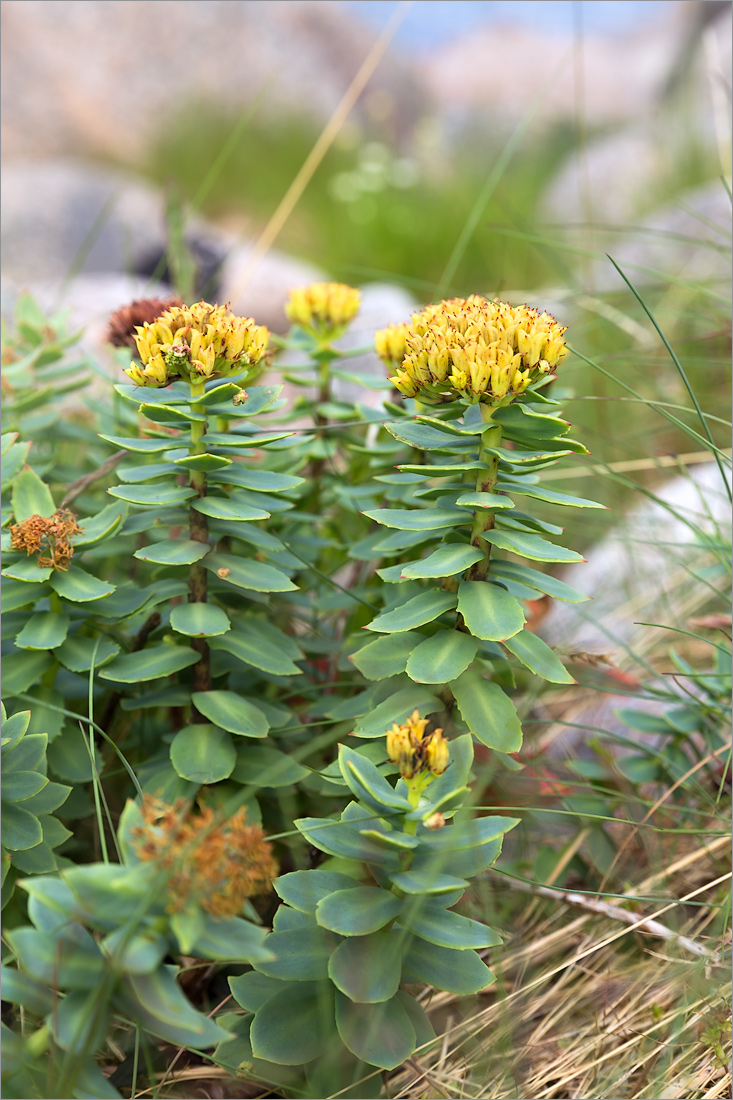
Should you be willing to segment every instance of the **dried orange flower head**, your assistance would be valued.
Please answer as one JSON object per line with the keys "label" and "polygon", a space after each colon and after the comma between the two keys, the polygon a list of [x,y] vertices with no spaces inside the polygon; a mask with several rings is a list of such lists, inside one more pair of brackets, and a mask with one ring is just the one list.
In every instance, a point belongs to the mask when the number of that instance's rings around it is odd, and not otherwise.
{"label": "dried orange flower head", "polygon": [[137,327],[152,323],[165,311],[183,304],[179,297],[172,297],[164,299],[154,297],[135,300],[128,304],[117,309],[110,317],[107,333],[107,341],[115,347],[128,347],[132,352],[136,352],[135,331]]}
{"label": "dried orange flower head", "polygon": [[174,307],[165,311],[154,321],[136,328],[134,339],[142,366],[132,363],[126,373],[135,385],[157,388],[165,386],[179,378],[190,383],[200,383],[215,378],[246,374],[246,382],[257,376],[264,365],[270,333],[266,327],[256,325],[253,319],[235,316],[226,305],[220,307],[202,301],[192,306]]}
{"label": "dried orange flower head", "polygon": [[194,812],[183,799],[171,805],[147,796],[141,806],[143,824],[134,831],[136,852],[141,860],[155,862],[167,879],[170,911],[181,910],[192,902],[216,917],[232,917],[240,914],[247,899],[267,891],[278,870],[269,843],[259,826],[246,824],[246,811],[241,809],[228,819],[221,819],[210,805],[201,806]]}
{"label": "dried orange flower head", "polygon": [[[480,402],[496,406],[510,403],[533,383],[552,373],[567,351],[564,339],[565,329],[548,313],[523,305],[518,307],[474,295],[466,299],[458,298],[427,306],[423,311],[413,314],[404,339],[404,352],[395,375],[390,380],[405,396],[436,404],[460,398],[474,404]],[[388,329],[377,333],[377,348],[380,355],[389,361],[397,360],[391,349]],[[395,351],[400,351],[395,338]]]}
{"label": "dried orange flower head", "polygon": [[425,730],[429,720],[419,718],[419,711],[415,710],[411,716],[401,725],[394,724],[391,730],[387,732],[387,750],[391,762],[399,765],[401,775],[403,779],[409,779],[428,771],[434,776],[440,776],[448,766],[449,750],[448,742],[442,736],[442,729],[437,729],[426,735]]}
{"label": "dried orange flower head", "polygon": [[344,284],[332,283],[313,283],[308,286],[294,289],[289,292],[289,299],[285,306],[286,315],[290,321],[305,328],[318,337],[335,339],[345,331],[347,325],[356,315],[359,309],[361,296],[359,290]]}
{"label": "dried orange flower head", "polygon": [[61,508],[50,517],[43,517],[34,514],[19,524],[10,527],[11,544],[14,550],[25,550],[28,556],[38,553],[37,564],[40,568],[52,567],[56,571],[67,571],[73,554],[72,536],[82,533],[83,529],[77,525],[77,518],[70,510]]}

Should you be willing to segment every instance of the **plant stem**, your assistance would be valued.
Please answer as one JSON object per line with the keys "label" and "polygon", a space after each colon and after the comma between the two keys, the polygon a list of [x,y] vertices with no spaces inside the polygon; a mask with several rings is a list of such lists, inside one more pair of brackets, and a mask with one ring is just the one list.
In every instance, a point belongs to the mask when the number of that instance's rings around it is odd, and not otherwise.
{"label": "plant stem", "polygon": [[[480,407],[482,419],[487,425],[482,432],[479,459],[488,468],[480,470],[476,482],[476,491],[490,493],[494,491],[498,476],[498,456],[489,453],[489,448],[496,448],[500,446],[502,434],[501,426],[492,422],[493,407],[482,403]],[[470,567],[466,575],[466,580],[486,580],[488,574],[491,545],[481,537],[484,533],[494,528],[495,520],[495,511],[489,508],[477,508],[474,513],[474,519],[471,532],[471,545],[483,551],[484,557]]]}
{"label": "plant stem", "polygon": [[[190,638],[190,646],[200,654],[200,660],[193,667],[193,685],[195,691],[207,691],[211,689],[210,653],[207,641],[202,638]],[[207,571],[200,561],[190,564],[189,579],[189,603],[207,602]],[[189,505],[190,540],[208,544],[208,524],[206,516]],[[208,422],[194,421],[191,425],[191,441],[189,452],[191,456],[205,453],[204,438]],[[202,403],[196,403],[196,399],[205,393],[205,382],[190,382],[191,406],[193,412],[206,414],[206,408]],[[193,470],[190,476],[190,486],[196,490],[198,499],[206,495],[206,472]]]}

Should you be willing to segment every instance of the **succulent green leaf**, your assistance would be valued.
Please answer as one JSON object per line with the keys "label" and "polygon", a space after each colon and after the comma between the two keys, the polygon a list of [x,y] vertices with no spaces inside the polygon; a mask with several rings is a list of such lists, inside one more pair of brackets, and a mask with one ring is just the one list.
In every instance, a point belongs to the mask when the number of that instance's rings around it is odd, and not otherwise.
{"label": "succulent green leaf", "polygon": [[257,962],[256,967],[259,972],[269,977],[287,981],[318,981],[328,977],[328,959],[333,946],[333,937],[328,937],[323,929],[314,924],[310,927],[301,927],[283,931],[276,931],[267,936],[266,943],[271,958]]}
{"label": "succulent green leaf", "polygon": [[413,912],[405,905],[398,922],[415,935],[428,942],[440,946],[459,950],[476,949],[501,945],[501,937],[489,927],[479,922],[452,912],[439,905],[418,901]]}
{"label": "succulent green leaf", "polygon": [[386,1001],[393,997],[399,987],[401,976],[402,937],[397,933],[389,931],[376,931],[369,935],[356,935],[343,941],[331,955],[328,964],[328,975],[339,990],[353,1002],[373,1004]]}
{"label": "succulent green leaf", "polygon": [[381,847],[394,851],[414,850],[419,845],[419,841],[415,837],[398,830],[391,832],[381,832],[376,829],[367,829],[360,829],[360,835]]}
{"label": "succulent green leaf", "polygon": [[359,881],[341,873],[315,869],[291,872],[276,879],[273,884],[278,896],[289,905],[302,912],[314,915],[318,903],[328,895],[336,892],[343,893],[347,890],[360,889]]}
{"label": "succulent green leaf", "polygon": [[347,997],[336,993],[336,1024],[343,1044],[357,1057],[368,1064],[385,1069],[395,1069],[411,1056],[416,1046],[415,1030],[408,1013],[398,997],[376,1004],[356,1004]]}
{"label": "succulent green leaf", "polygon": [[571,684],[576,682],[552,649],[540,638],[529,630],[525,630],[513,638],[504,640],[504,645],[527,667],[534,673],[551,682]]}
{"label": "succulent green leaf", "polygon": [[[407,674],[417,683],[441,684],[450,682],[461,674],[468,667],[475,656],[479,643],[475,637],[453,630],[440,630],[431,637],[424,640],[413,650],[409,657],[406,668]],[[403,635],[393,635],[390,637],[400,637]]]}
{"label": "succulent green leaf", "polygon": [[369,680],[382,680],[398,674],[404,671],[412,649],[422,641],[424,636],[416,632],[404,631],[379,637],[352,654],[349,658],[358,670]]}
{"label": "succulent green leaf", "polygon": [[215,483],[236,485],[252,491],[274,493],[291,490],[304,483],[305,479],[292,475],[246,467],[241,464],[219,476],[209,479]]}
{"label": "succulent green leaf", "polygon": [[252,971],[243,975],[228,978],[229,985],[234,998],[240,1006],[252,1013],[257,1012],[265,1002],[277,993],[283,991],[283,985],[279,980],[269,977],[256,971]]}
{"label": "succulent green leaf", "polygon": [[30,710],[18,712],[7,718],[4,706],[3,705],[2,714],[2,721],[1,732],[3,751],[9,751],[23,738],[30,724],[31,714]]}
{"label": "succulent green leaf", "polygon": [[495,529],[481,533],[481,537],[498,548],[534,560],[552,562],[580,562],[584,560],[581,554],[550,542],[535,534],[516,531],[499,531]]}
{"label": "succulent green leaf", "polygon": [[35,650],[44,650],[53,649],[61,645],[67,634],[70,620],[69,615],[64,612],[38,612],[31,616],[24,627],[14,640],[17,647]]}
{"label": "succulent green leaf", "polygon": [[266,736],[270,727],[268,720],[264,713],[248,700],[233,692],[223,690],[192,693],[192,701],[197,710],[213,724],[231,733],[246,737],[262,738]]}
{"label": "succulent green leaf", "polygon": [[513,703],[498,685],[484,678],[477,672],[468,670],[451,685],[461,714],[469,729],[481,743],[500,752],[509,753],[518,751],[522,743],[521,725]]}
{"label": "succulent green leaf", "polygon": [[123,926],[110,933],[100,942],[100,948],[115,969],[130,974],[147,974],[155,971],[170,950],[170,945],[167,937],[148,929],[131,934],[129,926]]}
{"label": "succulent green leaf", "polygon": [[149,454],[171,450],[182,441],[168,436],[164,438],[141,439],[136,438],[105,435],[100,433],[100,438],[112,444],[119,449],[124,449],[134,453]]}
{"label": "succulent green leaf", "polygon": [[434,873],[432,868],[422,874],[415,871],[397,872],[390,874],[390,881],[406,894],[413,894],[435,896],[451,893],[457,890],[464,891],[468,884],[467,880],[451,875]]}
{"label": "succulent green leaf", "polygon": [[72,564],[68,571],[55,572],[50,579],[51,586],[58,595],[71,602],[87,602],[99,600],[109,595],[115,591],[116,586],[103,581],[88,573],[80,567]]}
{"label": "succulent green leaf", "polygon": [[377,931],[397,916],[402,906],[402,901],[390,892],[377,887],[369,887],[356,885],[329,894],[320,900],[315,911],[316,920],[320,926],[347,937],[355,936],[362,937]]}
{"label": "succulent green leaf", "polygon": [[237,760],[236,750],[228,733],[210,724],[194,724],[183,728],[175,736],[170,747],[170,758],[175,771],[181,778],[202,784],[214,783],[229,777],[232,773]]}
{"label": "succulent green leaf", "polygon": [[53,664],[53,659],[49,652],[45,651],[27,651],[16,653],[11,653],[2,659],[2,680],[3,690],[7,697],[26,692]]}
{"label": "succulent green leaf", "polygon": [[25,800],[24,808],[37,815],[47,815],[58,809],[66,800],[71,791],[71,787],[55,782],[48,782],[38,793]]}
{"label": "succulent green leaf", "polygon": [[284,572],[268,564],[249,558],[240,557],[228,554],[215,553],[207,556],[204,562],[205,567],[222,579],[241,588],[261,592],[284,592],[297,590],[298,586],[293,583]]}
{"label": "succulent green leaf", "polygon": [[478,440],[469,436],[459,436],[437,420],[431,419],[430,423],[422,422],[416,422],[405,419],[394,423],[386,423],[384,426],[391,435],[417,449],[421,450],[454,453],[478,450]]}
{"label": "succulent green leaf", "polygon": [[214,1046],[226,1037],[226,1033],[205,1015],[194,1008],[182,993],[175,980],[176,967],[161,966],[151,974],[125,976],[120,985],[119,997],[122,1009],[151,1033],[174,1045],[204,1049]]}
{"label": "succulent green leaf", "polygon": [[257,788],[261,787],[272,788],[292,786],[309,776],[310,771],[288,755],[266,745],[253,745],[247,744],[239,748],[236,765],[231,778],[244,785],[250,785]]}
{"label": "succulent green leaf", "polygon": [[490,566],[490,577],[495,577],[501,582],[504,578],[512,580],[565,602],[576,603],[583,602],[591,598],[559,580],[538,570],[512,562],[492,560]]}
{"label": "succulent green leaf", "polygon": [[597,502],[584,498],[574,496],[547,489],[539,485],[531,483],[518,482],[502,479],[500,487],[504,492],[516,495],[524,495],[558,505],[582,508],[590,508],[601,509],[605,506]]}
{"label": "succulent green leaf", "polygon": [[[369,838],[361,836],[358,826],[351,822],[336,822],[328,819],[316,818],[304,818],[293,821],[295,826],[310,844],[331,855],[380,864],[393,864],[396,870],[398,865],[397,856],[393,856]],[[364,824],[374,823],[370,821]]]}
{"label": "succulent green leaf", "polygon": [[11,851],[23,851],[29,849],[42,842],[43,836],[42,826],[36,815],[15,804],[3,802],[2,811],[2,840],[3,846]]}
{"label": "succulent green leaf", "polygon": [[11,495],[11,503],[16,523],[20,524],[33,515],[38,515],[47,519],[54,514],[56,507],[48,487],[36,473],[29,467],[25,467],[17,477],[14,483]]}
{"label": "succulent green leaf", "polygon": [[424,849],[433,852],[455,852],[480,847],[492,842],[514,828],[519,822],[519,818],[507,818],[493,815],[472,818],[423,835],[421,839],[421,854]]}
{"label": "succulent green leaf", "polygon": [[459,950],[438,946],[417,938],[412,941],[405,956],[403,968],[408,979],[424,982],[438,989],[463,995],[476,993],[490,985],[495,979],[493,974],[473,951]]}
{"label": "succulent green leaf", "polygon": [[156,542],[135,551],[134,557],[140,560],[166,565],[177,565],[190,564],[199,560],[207,554],[210,549],[208,543],[185,539],[176,539],[170,541]]}
{"label": "succulent green leaf", "polygon": [[339,748],[339,766],[342,776],[356,798],[367,803],[370,807],[382,813],[385,809],[410,812],[412,807],[407,798],[397,793],[381,774],[373,763],[364,756],[342,744]]}
{"label": "succulent green leaf", "polygon": [[46,734],[26,734],[12,749],[12,756],[8,756],[10,749],[5,750],[5,764],[9,770],[25,770],[45,772],[46,768],[45,761],[48,739]]}
{"label": "succulent green leaf", "polygon": [[33,583],[6,581],[0,587],[2,598],[0,606],[3,614],[15,611],[34,603],[39,599],[49,593],[45,583]]}
{"label": "succulent green leaf", "polygon": [[39,772],[24,770],[11,770],[8,765],[7,773],[3,775],[2,793],[3,801],[15,803],[22,802],[39,793],[48,783],[47,777]]}
{"label": "succulent green leaf", "polygon": [[370,510],[365,510],[363,514],[383,525],[403,531],[422,531],[435,530],[452,527],[470,522],[471,518],[464,510],[435,508],[436,509],[392,509],[379,508]]}
{"label": "succulent green leaf", "polygon": [[496,493],[472,491],[459,496],[456,500],[456,505],[476,509],[505,510],[514,508],[514,503],[509,496]]}
{"label": "succulent green leaf", "polygon": [[179,471],[173,461],[154,463],[146,463],[142,465],[118,466],[116,472],[120,482],[135,484],[166,476],[175,478]]}
{"label": "succulent green leaf", "polygon": [[474,637],[485,640],[503,640],[519,632],[523,627],[525,620],[524,611],[520,602],[503,588],[486,581],[462,581],[459,586],[458,595],[458,611],[463,617],[466,627]]}
{"label": "succulent green leaf", "polygon": [[457,602],[457,595],[436,589],[420,593],[393,610],[378,614],[368,626],[370,630],[383,633],[392,633],[406,631],[433,621],[445,612],[454,608]]}
{"label": "succulent green leaf", "polygon": [[282,1065],[301,1065],[323,1056],[333,1042],[333,991],[329,982],[303,982],[290,984],[267,1000],[256,1012],[250,1031],[252,1050],[256,1057]]}
{"label": "succulent green leaf", "polygon": [[52,935],[29,927],[17,928],[8,933],[8,939],[22,969],[34,979],[54,989],[91,990],[97,986],[104,972],[104,959],[92,936],[79,924],[74,923]]}
{"label": "succulent green leaf", "polygon": [[447,870],[453,875],[460,875],[467,880],[483,872],[495,862],[501,852],[503,834],[496,839],[480,845],[457,850],[439,849],[431,851],[421,847],[415,856],[411,872],[420,877],[429,877]]}
{"label": "succulent green leaf", "polygon": [[206,637],[223,634],[232,628],[226,613],[222,608],[210,603],[195,602],[177,605],[171,609],[170,618],[170,625],[172,629],[187,636],[196,637]]}
{"label": "succulent green leaf", "polygon": [[139,408],[139,413],[155,423],[167,423],[178,424],[182,427],[184,422],[206,423],[207,415],[195,412],[187,406],[174,407],[166,404],[150,403],[142,403]]}
{"label": "succulent green leaf", "polygon": [[127,510],[124,504],[120,504],[113,502],[104,508],[94,516],[80,518],[78,522],[83,531],[80,535],[74,536],[73,543],[75,549],[82,547],[86,548],[99,543],[116,531],[124,518]]}
{"label": "succulent green leaf", "polygon": [[54,571],[51,566],[39,566],[36,558],[31,556],[19,560],[9,565],[2,570],[2,577],[24,583],[47,582]]}
{"label": "succulent green leaf", "polygon": [[212,651],[222,650],[233,655],[243,662],[263,671],[276,675],[297,675],[302,671],[280,647],[265,637],[259,636],[256,627],[245,629],[239,620],[236,627],[222,636],[213,637],[209,644]]}
{"label": "succulent green leaf", "polygon": [[71,991],[59,1003],[49,1019],[50,1030],[57,1045],[70,1054],[80,1056],[103,1045],[107,1031],[110,1012],[108,1006],[99,1004],[99,998],[89,992],[79,991]]}
{"label": "succulent green leaf", "polygon": [[405,563],[402,568],[402,575],[409,579],[424,578],[439,578],[452,576],[465,570],[485,556],[480,549],[470,546],[447,545],[441,547],[425,558],[415,562]]}
{"label": "succulent green leaf", "polygon": [[156,506],[177,504],[196,496],[196,490],[192,488],[178,485],[174,482],[163,482],[159,484],[131,486],[132,485],[119,485],[106,490],[110,495],[122,500],[141,506]]}
{"label": "succulent green leaf", "polygon": [[495,411],[492,419],[499,423],[507,434],[514,434],[528,437],[538,441],[555,438],[566,434],[570,427],[569,423],[555,416],[536,412],[528,408],[522,403],[514,402]]}
{"label": "succulent green leaf", "polygon": [[254,447],[261,447],[269,443],[291,437],[294,432],[246,433],[238,431],[226,433],[207,432],[206,437],[207,446],[214,448],[228,447],[226,448],[237,447],[243,449]]}
{"label": "succulent green leaf", "polygon": [[88,671],[92,664],[93,656],[95,668],[99,669],[119,653],[120,646],[108,637],[92,638],[72,633],[55,652],[55,656],[63,666],[71,671],[78,672]]}
{"label": "succulent green leaf", "polygon": [[195,510],[212,518],[234,522],[247,521],[257,521],[269,518],[270,513],[262,509],[256,508],[247,503],[238,501],[236,497],[223,497],[207,496],[196,500],[191,504]]}
{"label": "succulent green leaf", "polygon": [[45,1016],[54,1009],[55,996],[45,983],[38,982],[24,973],[7,966],[1,966],[0,971],[2,983],[2,994],[3,1000],[27,1009],[36,1016]]}
{"label": "succulent green leaf", "polygon": [[400,690],[372,709],[366,714],[358,718],[353,733],[360,737],[382,737],[395,723],[400,724],[417,709],[421,718],[443,708],[443,702],[425,688],[410,688]]}
{"label": "succulent green leaf", "polygon": [[227,467],[232,465],[232,460],[222,456],[218,456],[207,453],[188,456],[174,460],[175,465],[191,470],[210,473]]}
{"label": "succulent green leaf", "polygon": [[192,945],[190,953],[198,958],[255,964],[271,958],[271,953],[266,943],[266,930],[239,917],[215,918],[207,914],[203,914],[203,926]]}
{"label": "succulent green leaf", "polygon": [[135,683],[152,680],[162,676],[171,675],[198,662],[200,655],[187,647],[166,645],[164,644],[145,648],[141,651],[125,654],[115,659],[100,672],[100,678],[123,683]]}

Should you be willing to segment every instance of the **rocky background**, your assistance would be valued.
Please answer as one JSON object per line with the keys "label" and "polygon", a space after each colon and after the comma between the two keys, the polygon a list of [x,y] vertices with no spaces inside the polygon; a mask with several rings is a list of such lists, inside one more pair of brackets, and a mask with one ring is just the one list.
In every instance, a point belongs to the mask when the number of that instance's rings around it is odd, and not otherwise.
{"label": "rocky background", "polygon": [[[166,239],[162,192],[135,172],[174,114],[205,98],[245,112],[255,103],[259,119],[309,116],[319,128],[332,114],[376,37],[376,11],[391,5],[374,4],[369,23],[362,22],[363,5],[321,0],[155,0],[4,0],[2,7],[2,266],[7,295],[22,287],[68,299],[86,319],[138,291],[155,268]],[[491,23],[461,35],[459,24],[445,42],[409,49],[409,28],[449,5],[418,0],[346,124],[353,139],[377,131],[408,172],[446,170],[457,134],[510,134],[518,125],[527,144],[558,122],[586,129],[584,144],[561,161],[543,199],[543,213],[553,222],[621,222],[635,215],[672,158],[683,159],[690,132],[716,149],[724,165],[729,155],[730,4],[714,2],[658,3],[642,22],[615,34],[559,24],[549,31],[526,17],[535,4],[499,5],[514,12],[513,22]],[[215,226],[192,213],[188,232],[196,250],[200,285],[271,325],[282,325],[280,306],[288,287],[319,274],[318,257],[297,261],[274,249],[261,261],[242,301],[236,292],[257,230],[243,209],[241,217]],[[680,204],[643,211],[647,224],[693,238],[701,231],[701,217],[728,222],[722,187],[700,189],[684,213]],[[664,106],[682,82],[685,89],[684,126],[670,127]],[[652,244],[635,244],[625,259],[659,268]],[[694,249],[679,242],[677,264],[689,263]],[[596,289],[606,276],[597,271],[586,274]],[[396,300],[394,314],[404,309],[405,291]]]}

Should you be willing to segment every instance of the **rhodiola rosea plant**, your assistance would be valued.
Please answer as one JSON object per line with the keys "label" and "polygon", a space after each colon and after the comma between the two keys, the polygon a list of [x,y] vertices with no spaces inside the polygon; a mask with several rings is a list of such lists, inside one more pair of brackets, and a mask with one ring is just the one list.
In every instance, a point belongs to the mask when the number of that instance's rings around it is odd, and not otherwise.
{"label": "rhodiola rosea plant", "polygon": [[[500,942],[495,930],[452,911],[472,878],[491,866],[514,819],[472,815],[469,792],[474,737],[505,759],[522,746],[513,670],[521,666],[556,684],[572,680],[553,651],[526,629],[523,602],[542,591],[570,601],[585,598],[535,566],[580,558],[547,538],[563,530],[521,510],[532,498],[566,507],[597,507],[592,502],[543,489],[538,471],[585,449],[567,436],[569,426],[543,391],[565,353],[563,330],[548,314],[473,297],[436,304],[376,336],[379,353],[393,366],[394,393],[380,407],[334,399],[332,377],[352,377],[337,341],[359,306],[354,288],[319,284],[292,294],[284,353],[306,351],[315,376],[316,396],[287,409],[279,386],[257,384],[272,343],[264,327],[210,303],[170,306],[134,331],[137,358],[115,389],[117,426],[99,433],[119,453],[108,506],[88,517],[99,493],[90,487],[81,512],[61,512],[38,471],[21,470],[12,489],[10,582],[13,601],[11,715],[35,705],[52,720],[50,779],[70,778],[72,756],[79,790],[92,778],[98,850],[49,848],[46,885],[21,879],[33,934],[17,899],[10,945],[19,969],[10,999],[39,1018],[39,1028],[16,1051],[16,1089],[41,1088],[28,1067],[36,1048],[76,1096],[87,1087],[72,1071],[72,1054],[82,1067],[125,1014],[146,1034],[206,1050],[233,1072],[242,1064],[297,1096],[352,1089],[354,1095],[379,1094],[380,1071],[393,1069],[434,1036],[413,991],[420,982],[460,994],[476,993],[493,979],[476,952]],[[206,876],[189,881],[183,905],[171,862],[161,865],[159,897],[131,831],[184,821],[181,800],[200,803],[199,819],[236,862],[260,822],[276,838],[278,908],[266,941],[252,922],[270,922],[277,900],[267,890],[274,868],[235,894],[236,908],[205,909]],[[217,961],[244,1013],[221,1016],[214,1031],[192,1015],[190,1036],[163,1023],[184,1010],[174,978],[187,954]],[[70,966],[61,977],[33,962],[33,935],[52,932]],[[38,988],[47,980],[66,1009],[59,1027]],[[215,888],[232,897],[233,862],[224,863]],[[176,860],[189,850],[190,829],[179,826]],[[81,980],[71,966],[78,950],[90,960]],[[82,772],[78,751],[94,764]]]}

